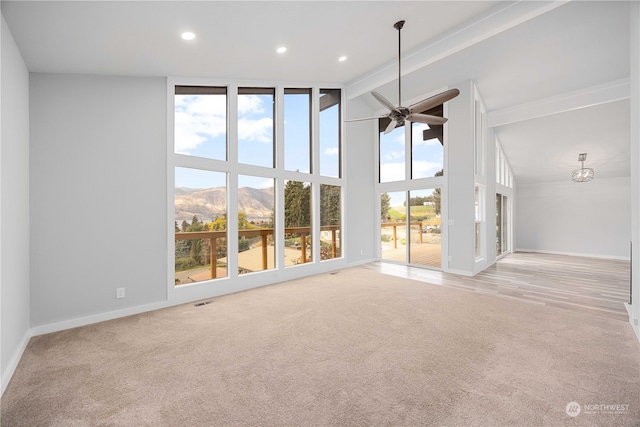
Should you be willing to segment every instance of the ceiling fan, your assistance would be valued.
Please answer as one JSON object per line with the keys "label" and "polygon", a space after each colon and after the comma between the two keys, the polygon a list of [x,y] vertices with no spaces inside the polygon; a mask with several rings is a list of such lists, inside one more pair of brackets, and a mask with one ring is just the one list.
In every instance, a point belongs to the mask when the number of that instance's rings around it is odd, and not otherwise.
{"label": "ceiling fan", "polygon": [[402,20],[394,24],[394,28],[398,30],[398,106],[395,106],[388,100],[376,91],[371,92],[372,96],[390,111],[382,116],[345,120],[349,122],[386,118],[391,120],[384,132],[386,134],[398,127],[404,125],[405,120],[432,125],[443,125],[449,119],[442,117],[420,113],[428,110],[454,98],[459,94],[459,89],[451,89],[418,102],[408,107],[403,107],[401,99],[401,30],[406,22]]}

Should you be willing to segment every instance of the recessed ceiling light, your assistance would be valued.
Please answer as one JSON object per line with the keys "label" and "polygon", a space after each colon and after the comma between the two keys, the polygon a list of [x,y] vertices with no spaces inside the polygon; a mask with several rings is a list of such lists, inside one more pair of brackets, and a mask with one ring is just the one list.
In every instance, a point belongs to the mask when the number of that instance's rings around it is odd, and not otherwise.
{"label": "recessed ceiling light", "polygon": [[195,34],[192,32],[184,32],[181,34],[181,38],[185,40],[191,40],[195,39]]}
{"label": "recessed ceiling light", "polygon": [[343,62],[347,60],[347,56],[343,56],[339,57],[338,61]]}
{"label": "recessed ceiling light", "polygon": [[283,53],[287,51],[287,48],[283,46],[276,49],[277,53]]}

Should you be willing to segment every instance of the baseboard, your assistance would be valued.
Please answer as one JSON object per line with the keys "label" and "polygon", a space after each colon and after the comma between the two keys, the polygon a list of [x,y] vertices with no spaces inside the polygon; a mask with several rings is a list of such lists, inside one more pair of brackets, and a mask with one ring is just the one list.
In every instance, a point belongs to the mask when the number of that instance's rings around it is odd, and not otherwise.
{"label": "baseboard", "polygon": [[581,253],[568,252],[556,251],[552,251],[533,249],[520,248],[516,248],[515,252],[525,252],[545,254],[556,255],[561,255],[581,257],[618,260],[628,261],[631,259],[627,256],[616,256],[604,255]]}
{"label": "baseboard", "polygon": [[142,313],[150,311],[169,307],[177,304],[172,304],[167,301],[160,302],[131,307],[119,310],[78,318],[68,320],[54,323],[36,326],[32,327],[31,332],[31,336],[37,336],[41,335],[88,325]]}
{"label": "baseboard", "polygon": [[1,389],[0,396],[3,395],[17,367],[28,344],[30,339],[32,336],[31,331],[27,331],[20,344],[11,358],[6,370],[3,374],[1,380]]}
{"label": "baseboard", "polygon": [[632,312],[633,307],[629,304],[625,302],[625,307],[627,310],[629,317],[629,322],[639,341],[640,341],[640,326],[637,324],[640,323],[640,319],[635,318]]}
{"label": "baseboard", "polygon": [[350,262],[346,265],[349,267],[354,267],[366,264],[371,263],[376,261],[376,259],[372,258],[368,259],[360,260],[354,262]]}

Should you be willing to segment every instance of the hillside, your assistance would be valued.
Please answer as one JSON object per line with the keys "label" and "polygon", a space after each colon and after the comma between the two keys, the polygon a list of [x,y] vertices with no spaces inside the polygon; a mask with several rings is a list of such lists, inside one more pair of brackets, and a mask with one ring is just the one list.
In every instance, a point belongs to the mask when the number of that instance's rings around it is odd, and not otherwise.
{"label": "hillside", "polygon": [[[184,220],[191,221],[194,214],[202,221],[210,221],[226,212],[226,189],[221,187],[206,189],[196,189],[180,187],[175,189],[175,217],[179,224]],[[246,213],[248,221],[268,221],[273,211],[274,201],[274,188],[260,189],[246,187],[239,189],[238,199],[239,211]]]}

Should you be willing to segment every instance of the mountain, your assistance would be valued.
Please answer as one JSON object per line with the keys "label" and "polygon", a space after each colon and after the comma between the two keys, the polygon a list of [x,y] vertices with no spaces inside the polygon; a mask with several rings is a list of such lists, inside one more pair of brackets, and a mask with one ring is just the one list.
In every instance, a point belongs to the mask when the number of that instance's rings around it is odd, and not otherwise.
{"label": "mountain", "polygon": [[[220,187],[205,189],[198,189],[179,187],[175,189],[175,218],[179,225],[184,220],[191,221],[195,214],[199,220],[207,222],[213,220],[226,212],[226,187]],[[246,213],[248,221],[268,221],[273,211],[274,205],[274,188],[260,189],[245,187],[238,190],[238,211]]]}

